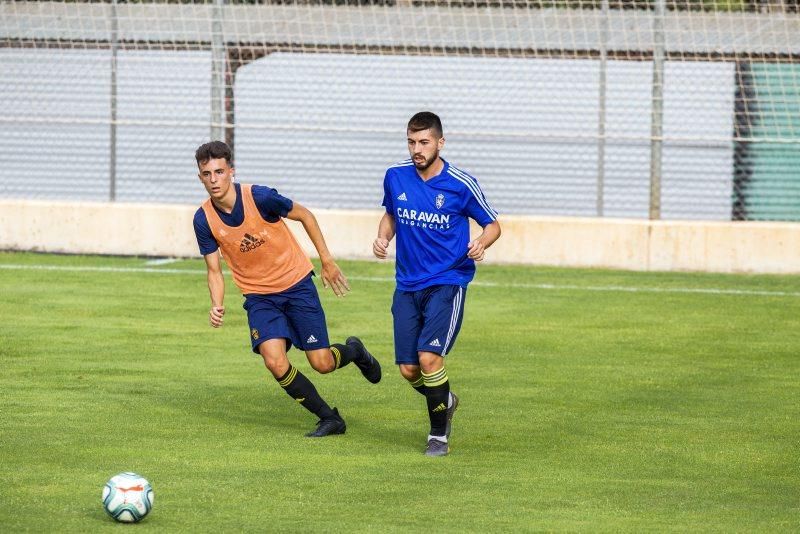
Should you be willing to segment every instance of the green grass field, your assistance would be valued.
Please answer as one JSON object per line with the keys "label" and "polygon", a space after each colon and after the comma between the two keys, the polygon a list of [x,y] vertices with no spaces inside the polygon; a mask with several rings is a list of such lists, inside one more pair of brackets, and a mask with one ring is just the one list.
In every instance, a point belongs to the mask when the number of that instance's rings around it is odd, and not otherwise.
{"label": "green grass field", "polygon": [[[798,531],[800,516],[800,277],[703,275],[482,266],[468,293],[463,329],[448,364],[451,383],[463,401],[454,421],[451,456],[432,460],[422,455],[427,428],[424,400],[402,381],[393,364],[390,304],[393,288],[391,263],[340,262],[354,289],[344,300],[322,291],[332,341],[359,334],[384,365],[384,380],[378,385],[367,384],[353,365],[325,377],[314,373],[295,349],[289,356],[347,420],[347,435],[318,440],[302,437],[317,421],[284,393],[249,349],[245,312],[232,284],[228,289],[226,325],[218,331],[207,326],[208,295],[200,259],[147,268],[146,259],[0,253],[0,531],[81,532],[120,528],[160,532],[249,531],[305,532],[732,531]],[[100,504],[101,487],[110,476],[129,469],[148,477],[155,490],[155,509],[140,525],[122,527],[105,515]]]}

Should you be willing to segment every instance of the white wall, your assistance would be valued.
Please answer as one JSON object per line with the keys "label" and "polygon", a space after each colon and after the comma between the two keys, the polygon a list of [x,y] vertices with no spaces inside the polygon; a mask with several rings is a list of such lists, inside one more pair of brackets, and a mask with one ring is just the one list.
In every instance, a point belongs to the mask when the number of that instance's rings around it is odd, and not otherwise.
{"label": "white wall", "polygon": [[[603,267],[633,270],[771,273],[800,273],[800,224],[788,223],[660,221],[554,217],[501,216],[503,235],[487,254],[487,263],[515,263],[572,267]],[[0,249],[71,253],[199,257],[191,220],[196,208],[187,206],[109,203],[25,201],[0,200]],[[371,258],[371,246],[382,211],[314,210],[332,252],[339,258]],[[307,252],[314,250],[298,224],[291,225]]]}
{"label": "white wall", "polygon": [[[235,80],[235,157],[241,181],[269,184],[289,197],[315,208],[374,209],[380,207],[382,174],[389,165],[406,157],[405,124],[410,116],[423,108],[438,112],[444,120],[447,143],[443,156],[478,178],[493,206],[502,214],[593,216],[596,212],[598,162],[599,60],[475,57],[428,57],[389,55],[273,53],[238,69]],[[13,178],[0,182],[0,198],[58,199],[103,201],[109,198],[110,150],[110,51],[0,47],[0,142],[15,158]],[[117,200],[131,202],[196,203],[204,197],[197,184],[193,150],[209,139],[211,55],[205,51],[120,50],[118,58]],[[734,66],[731,62],[667,62],[665,68],[662,216],[666,219],[729,220],[731,211]],[[647,217],[649,203],[651,62],[608,61],[604,214],[613,217]]]}
{"label": "white wall", "polygon": [[[596,216],[598,161],[599,86],[600,62],[596,60],[388,56],[370,55],[275,53],[239,68],[236,80],[236,164],[243,180],[268,183],[286,195],[313,207],[369,209],[381,206],[383,173],[388,166],[407,157],[405,125],[416,111],[431,110],[442,116],[447,142],[442,156],[478,178],[491,204],[502,214]],[[730,62],[669,62],[665,62],[662,218],[727,220],[731,218],[733,158],[734,64]],[[608,61],[607,70],[604,215],[614,217],[647,217],[649,212],[652,61]]]}

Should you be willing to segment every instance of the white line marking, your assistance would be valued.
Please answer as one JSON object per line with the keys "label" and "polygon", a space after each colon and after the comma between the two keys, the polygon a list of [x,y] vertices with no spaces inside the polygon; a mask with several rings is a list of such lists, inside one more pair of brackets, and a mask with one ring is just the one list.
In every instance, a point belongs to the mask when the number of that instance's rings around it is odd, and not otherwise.
{"label": "white line marking", "polygon": [[[487,287],[500,287],[530,289],[580,291],[604,292],[653,293],[698,294],[746,296],[760,296],[800,298],[800,292],[747,289],[699,288],[675,287],[671,288],[655,287],[614,286],[584,286],[568,284],[501,283],[477,280],[471,283],[470,286]],[[206,270],[165,268],[137,267],[64,266],[33,264],[0,264],[0,270],[31,270],[77,272],[143,273],[160,274],[206,275]],[[349,276],[349,280],[357,281],[383,283],[394,283],[394,277],[375,277]]]}
{"label": "white line marking", "polygon": [[176,258],[162,258],[150,260],[145,262],[145,265],[150,266],[155,266],[164,265],[176,262],[180,260]]}
{"label": "white line marking", "polygon": [[[761,296],[794,297],[800,297],[800,292],[739,289],[707,288],[688,288],[680,287],[670,288],[648,287],[616,286],[585,286],[566,284],[502,283],[477,280],[470,283],[470,286],[491,287],[501,287],[550,290],[568,290],[602,292],[660,293],[698,294]],[[347,277],[351,280],[374,282],[394,282],[394,278],[364,277]]]}
{"label": "white line marking", "polygon": [[0,269],[17,270],[32,270],[55,271],[78,272],[101,272],[124,273],[153,273],[176,274],[206,274],[206,271],[191,269],[152,268],[150,267],[108,267],[86,266],[69,266],[26,264],[0,264]]}

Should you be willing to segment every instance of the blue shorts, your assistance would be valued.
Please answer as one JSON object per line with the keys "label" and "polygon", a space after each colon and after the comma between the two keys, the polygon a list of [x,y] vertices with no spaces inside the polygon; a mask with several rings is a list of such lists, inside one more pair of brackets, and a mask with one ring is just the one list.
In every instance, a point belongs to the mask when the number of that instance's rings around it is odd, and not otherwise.
{"label": "blue shorts", "polygon": [[456,285],[437,285],[417,291],[409,291],[395,290],[392,307],[394,324],[395,364],[406,364],[419,365],[418,351],[434,352],[443,356],[449,352],[455,342],[462,323],[466,289]]}
{"label": "blue shorts", "polygon": [[282,338],[286,340],[286,351],[293,345],[302,350],[312,350],[330,347],[324,312],[322,308],[317,290],[312,280],[313,272],[304,279],[285,291],[272,294],[246,294],[243,307],[247,312],[253,353],[259,353],[258,346],[266,340]]}

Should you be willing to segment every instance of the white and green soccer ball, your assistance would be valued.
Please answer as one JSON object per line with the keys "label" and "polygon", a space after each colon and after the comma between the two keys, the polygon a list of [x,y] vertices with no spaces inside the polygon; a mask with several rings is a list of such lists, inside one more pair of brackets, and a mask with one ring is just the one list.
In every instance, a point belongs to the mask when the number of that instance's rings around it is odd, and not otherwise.
{"label": "white and green soccer ball", "polygon": [[146,479],[133,472],[125,472],[114,476],[105,484],[102,494],[102,501],[105,511],[118,522],[131,523],[141,521],[151,511],[154,497],[152,487]]}

